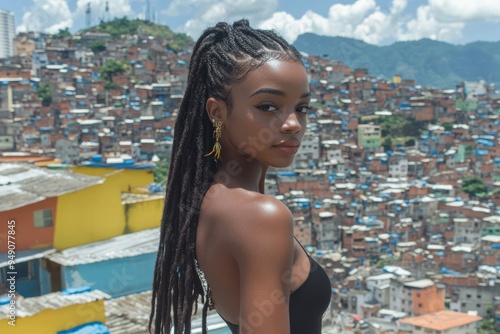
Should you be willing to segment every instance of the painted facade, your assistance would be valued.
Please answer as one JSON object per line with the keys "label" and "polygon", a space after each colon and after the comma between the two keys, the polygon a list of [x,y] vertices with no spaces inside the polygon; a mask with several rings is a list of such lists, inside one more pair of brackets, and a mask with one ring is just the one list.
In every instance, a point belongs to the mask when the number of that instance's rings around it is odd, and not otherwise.
{"label": "painted facade", "polygon": [[[21,303],[17,303],[16,308],[17,314],[15,320],[15,327],[9,324],[10,319],[8,315],[9,309],[9,304],[4,305],[0,305],[0,333],[25,333],[52,334],[71,329],[80,325],[92,322],[106,322],[104,303],[104,299],[109,298],[107,295],[97,290],[77,294],[53,293],[38,297],[24,299]],[[45,305],[42,310],[39,305]]]}

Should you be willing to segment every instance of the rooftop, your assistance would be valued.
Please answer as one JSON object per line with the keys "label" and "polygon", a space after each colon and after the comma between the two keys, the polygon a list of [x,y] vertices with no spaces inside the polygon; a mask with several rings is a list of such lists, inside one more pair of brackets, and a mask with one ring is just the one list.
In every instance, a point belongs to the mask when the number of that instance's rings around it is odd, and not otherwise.
{"label": "rooftop", "polygon": [[[68,306],[88,303],[96,300],[107,299],[111,297],[100,290],[92,290],[86,292],[71,294],[60,292],[49,293],[41,296],[23,299],[16,299],[16,314],[17,318],[28,317],[48,309],[57,310]],[[9,317],[9,304],[0,306],[0,320],[5,319]]]}
{"label": "rooftop", "polygon": [[421,289],[429,287],[434,285],[434,283],[432,280],[428,279],[423,279],[421,280],[413,281],[405,283],[404,285],[407,287]]}
{"label": "rooftop", "polygon": [[157,251],[159,242],[159,228],[155,228],[127,234],[118,236],[105,240],[66,249],[60,252],[50,254],[45,257],[64,266],[73,266],[81,264],[85,264],[103,261],[111,259],[130,257],[149,253],[153,253]]}
{"label": "rooftop", "polygon": [[403,319],[398,321],[399,323],[422,327],[428,329],[437,330],[439,331],[446,330],[473,323],[481,320],[482,318],[478,316],[472,316],[465,313],[456,312],[445,310],[440,311],[420,316]]}
{"label": "rooftop", "polygon": [[35,166],[30,164],[14,163],[4,163],[0,165],[0,211],[4,211],[11,210],[44,200],[44,199],[76,191],[104,182],[104,178],[74,173],[67,170],[51,170]]}

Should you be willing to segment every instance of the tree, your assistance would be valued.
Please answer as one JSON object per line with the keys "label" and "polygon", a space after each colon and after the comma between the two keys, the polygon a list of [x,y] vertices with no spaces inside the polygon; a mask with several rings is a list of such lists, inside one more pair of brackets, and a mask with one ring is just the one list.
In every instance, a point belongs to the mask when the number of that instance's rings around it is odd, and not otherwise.
{"label": "tree", "polygon": [[499,333],[500,331],[500,325],[495,322],[494,313],[494,307],[495,306],[491,305],[487,307],[487,316],[483,318],[481,322],[478,327],[478,334],[488,334]]}
{"label": "tree", "polygon": [[482,182],[480,178],[476,177],[469,177],[465,179],[464,178],[462,185],[462,191],[468,194],[473,198],[483,197],[487,196],[488,192],[486,185]]}
{"label": "tree", "polygon": [[447,122],[443,123],[441,125],[445,130],[446,131],[452,131],[453,129],[453,123]]}
{"label": "tree", "polygon": [[64,28],[66,29],[59,29],[58,33],[57,33],[53,35],[52,36],[53,39],[61,39],[66,38],[71,36],[71,34],[68,27]]}
{"label": "tree", "polygon": [[165,184],[168,176],[170,166],[170,162],[168,158],[164,157],[162,157],[159,159],[161,160],[156,163],[156,167],[153,172],[154,174],[154,182],[160,184]]}
{"label": "tree", "polygon": [[392,138],[391,136],[386,136],[382,144],[383,147],[385,152],[393,150],[392,149],[393,143]]}
{"label": "tree", "polygon": [[421,121],[417,121],[411,118],[406,118],[400,115],[392,115],[390,116],[384,116],[380,118],[382,133],[384,137],[389,135],[393,137],[405,137],[409,136],[416,137],[420,135],[420,131],[425,128],[427,122]]}
{"label": "tree", "polygon": [[406,147],[410,147],[415,146],[415,139],[413,138],[411,138],[405,141],[405,145]]}
{"label": "tree", "polygon": [[115,60],[109,60],[103,65],[99,71],[100,75],[104,78],[105,82],[105,83],[108,87],[112,86],[113,82],[113,76],[118,74],[122,74],[126,72],[128,69],[128,64],[124,62]]}
{"label": "tree", "polygon": [[96,54],[100,53],[106,50],[106,46],[103,42],[99,40],[96,40],[92,42],[89,47],[90,47],[91,50]]}
{"label": "tree", "polygon": [[49,84],[45,84],[45,85],[40,86],[37,91],[38,96],[42,101],[42,106],[46,107],[51,105],[52,103],[52,94],[51,87]]}

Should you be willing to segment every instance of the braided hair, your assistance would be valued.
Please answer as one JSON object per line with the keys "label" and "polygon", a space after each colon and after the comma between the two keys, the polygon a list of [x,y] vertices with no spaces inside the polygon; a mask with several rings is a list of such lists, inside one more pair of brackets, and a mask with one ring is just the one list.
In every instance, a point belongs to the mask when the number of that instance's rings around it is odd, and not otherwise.
{"label": "braided hair", "polygon": [[191,314],[197,311],[197,303],[199,296],[204,304],[202,315],[203,334],[207,332],[206,326],[207,306],[208,302],[195,268],[195,257],[196,233],[202,200],[214,180],[217,165],[209,158],[204,156],[213,145],[213,127],[205,109],[205,104],[208,98],[213,97],[223,101],[231,111],[230,89],[232,84],[243,80],[248,73],[270,59],[283,59],[301,62],[301,57],[297,50],[273,31],[252,28],[247,20],[243,19],[231,25],[221,22],[205,30],[199,38],[194,47],[190,64],[186,90],[180,106],[175,126],[173,146],[160,231],[160,242],[154,272],[149,330],[157,334],[170,333],[171,327],[178,334],[191,333]]}

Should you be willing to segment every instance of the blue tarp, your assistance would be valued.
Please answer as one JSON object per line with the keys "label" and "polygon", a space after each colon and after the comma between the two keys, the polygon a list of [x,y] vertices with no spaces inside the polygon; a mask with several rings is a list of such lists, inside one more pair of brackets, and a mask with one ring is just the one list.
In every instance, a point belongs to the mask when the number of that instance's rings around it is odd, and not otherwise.
{"label": "blue tarp", "polygon": [[0,297],[0,306],[9,304],[11,300],[11,298],[7,296],[3,296],[5,297]]}
{"label": "blue tarp", "polygon": [[494,142],[489,140],[483,139],[479,139],[476,141],[478,145],[479,144],[480,144],[484,146],[492,147],[494,146]]}
{"label": "blue tarp", "polygon": [[91,291],[93,289],[89,286],[85,286],[81,287],[69,287],[61,291],[63,294],[67,295],[71,295],[78,294]]}
{"label": "blue tarp", "polygon": [[58,331],[57,334],[109,334],[110,332],[107,326],[101,322],[92,322],[74,327],[73,328],[68,330]]}

